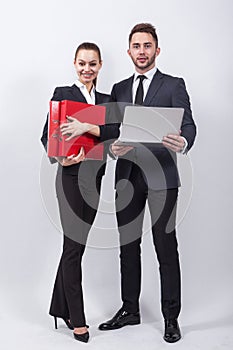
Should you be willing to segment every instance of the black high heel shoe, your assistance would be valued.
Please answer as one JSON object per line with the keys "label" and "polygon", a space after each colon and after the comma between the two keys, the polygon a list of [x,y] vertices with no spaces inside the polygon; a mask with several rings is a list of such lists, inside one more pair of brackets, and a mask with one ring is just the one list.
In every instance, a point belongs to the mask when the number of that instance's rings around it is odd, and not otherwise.
{"label": "black high heel shoe", "polygon": [[[62,318],[62,319],[70,330],[74,330],[74,328],[71,323],[68,319]],[[55,316],[54,315],[55,329],[58,329],[57,322],[57,317]]]}
{"label": "black high heel shoe", "polygon": [[87,343],[89,339],[89,333],[88,331],[85,333],[81,334],[73,333],[75,339],[79,341]]}

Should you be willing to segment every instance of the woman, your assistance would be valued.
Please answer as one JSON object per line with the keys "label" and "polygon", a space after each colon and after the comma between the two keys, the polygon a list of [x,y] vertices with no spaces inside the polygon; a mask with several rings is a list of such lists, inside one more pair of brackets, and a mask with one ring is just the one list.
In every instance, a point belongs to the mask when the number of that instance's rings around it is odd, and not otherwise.
{"label": "woman", "polygon": [[[62,318],[68,327],[74,331],[74,338],[80,341],[87,342],[89,338],[84,311],[84,307],[82,289],[82,278],[81,263],[88,234],[95,218],[99,201],[99,196],[101,185],[101,181],[105,171],[106,151],[103,161],[95,160],[86,160],[82,162],[85,158],[85,154],[82,147],[79,154],[61,158],[51,159],[51,162],[59,161],[56,179],[56,189],[59,207],[60,217],[64,235],[63,250],[56,277],[49,314],[55,318],[55,328],[57,328],[57,317]],[[78,77],[78,81],[72,86],[57,87],[54,92],[52,99],[53,101],[69,100],[91,104],[101,104],[109,102],[109,95],[97,92],[95,87],[97,77],[102,65],[100,50],[96,44],[92,43],[82,43],[77,49],[75,55],[74,64]],[[83,132],[87,132],[98,137],[101,141],[116,139],[119,135],[118,125],[113,123],[110,116],[111,112],[106,114],[107,121],[106,125],[101,126],[84,123],[80,123]],[[41,140],[45,148],[47,144],[48,130],[48,119],[46,120]],[[69,123],[61,125],[61,130],[63,134],[69,133]]]}

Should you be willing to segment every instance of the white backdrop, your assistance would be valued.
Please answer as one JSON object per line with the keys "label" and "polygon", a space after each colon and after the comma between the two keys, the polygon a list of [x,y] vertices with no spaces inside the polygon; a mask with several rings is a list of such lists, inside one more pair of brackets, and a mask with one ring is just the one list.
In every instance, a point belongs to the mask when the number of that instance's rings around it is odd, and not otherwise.
{"label": "white backdrop", "polygon": [[[44,154],[40,138],[48,107],[48,102],[55,87],[72,83],[76,78],[73,66],[74,53],[78,44],[84,41],[94,41],[101,47],[104,64],[98,80],[98,91],[110,92],[112,84],[132,74],[133,67],[126,53],[129,33],[134,24],[141,22],[151,22],[157,29],[161,51],[156,64],[162,72],[183,77],[186,82],[198,131],[196,142],[190,154],[193,170],[193,191],[190,205],[184,219],[178,227],[178,236],[182,268],[183,306],[180,318],[184,335],[183,346],[187,349],[231,349],[233,340],[229,335],[233,317],[232,210],[233,206],[232,179],[232,95],[233,90],[232,43],[233,32],[232,19],[233,5],[231,0],[169,0],[149,0],[141,4],[131,0],[81,2],[72,0],[42,0],[37,2],[24,0],[7,2],[1,9],[0,33],[1,37],[1,138],[1,238],[0,271],[1,280],[0,320],[4,335],[0,337],[5,349],[28,347],[48,349],[54,345],[59,349],[77,345],[65,328],[53,333],[51,319],[47,314],[56,270],[61,251],[61,235],[45,210],[41,195],[40,182],[41,161]],[[125,346],[124,339],[131,339],[130,344],[139,349],[153,349],[155,344],[166,347],[161,339],[162,321],[160,306],[158,267],[149,233],[143,241],[143,281],[141,299],[141,309],[143,325],[109,334],[97,332],[97,325],[112,315],[121,306],[118,249],[87,248],[84,260],[84,289],[87,320],[91,324],[92,340],[89,345],[94,349],[104,349],[107,340],[106,350]],[[103,193],[112,186],[112,162],[105,179]],[[48,178],[54,171],[48,163]]]}

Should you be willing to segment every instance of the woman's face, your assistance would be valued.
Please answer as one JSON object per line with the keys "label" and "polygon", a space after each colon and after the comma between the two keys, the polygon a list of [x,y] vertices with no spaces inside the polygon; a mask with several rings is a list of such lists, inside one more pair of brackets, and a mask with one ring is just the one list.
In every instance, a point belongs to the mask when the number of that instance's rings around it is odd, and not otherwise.
{"label": "woman's face", "polygon": [[98,53],[96,51],[92,50],[80,49],[77,54],[74,64],[78,77],[80,81],[81,82],[86,85],[87,84],[93,83],[93,81],[97,76],[100,69],[102,65],[102,63],[99,59]]}

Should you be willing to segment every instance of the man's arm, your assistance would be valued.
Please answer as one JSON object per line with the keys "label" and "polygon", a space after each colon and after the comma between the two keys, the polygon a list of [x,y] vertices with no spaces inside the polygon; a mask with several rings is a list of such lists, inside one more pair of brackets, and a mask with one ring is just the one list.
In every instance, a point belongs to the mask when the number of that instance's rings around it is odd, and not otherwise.
{"label": "man's arm", "polygon": [[182,121],[181,128],[181,132],[180,136],[182,136],[186,139],[188,144],[187,146],[187,150],[190,150],[194,142],[196,135],[196,126],[192,116],[192,114],[189,95],[188,95],[185,84],[184,79],[180,78],[172,95],[172,106],[175,107],[180,107],[184,108],[184,115]]}
{"label": "man's arm", "polygon": [[175,152],[187,153],[191,148],[194,142],[196,135],[196,126],[193,119],[192,114],[189,95],[188,95],[184,81],[181,77],[177,81],[177,83],[173,89],[172,94],[172,107],[179,107],[184,108],[184,115],[182,121],[180,135],[171,134],[164,137],[163,142],[164,146],[170,149]]}

